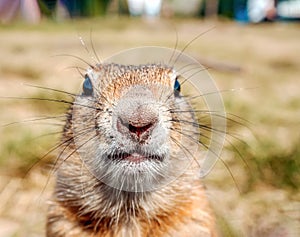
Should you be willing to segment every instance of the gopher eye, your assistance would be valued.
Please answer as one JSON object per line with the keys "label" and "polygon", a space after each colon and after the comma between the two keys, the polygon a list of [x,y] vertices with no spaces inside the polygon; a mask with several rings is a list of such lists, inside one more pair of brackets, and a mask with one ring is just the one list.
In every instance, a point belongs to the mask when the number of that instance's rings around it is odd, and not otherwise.
{"label": "gopher eye", "polygon": [[176,77],[176,79],[174,85],[174,94],[177,98],[178,97],[180,96],[180,92],[181,88],[180,83]]}
{"label": "gopher eye", "polygon": [[93,93],[93,86],[91,81],[88,75],[86,73],[85,78],[83,85],[83,91],[82,95],[87,96],[91,96]]}

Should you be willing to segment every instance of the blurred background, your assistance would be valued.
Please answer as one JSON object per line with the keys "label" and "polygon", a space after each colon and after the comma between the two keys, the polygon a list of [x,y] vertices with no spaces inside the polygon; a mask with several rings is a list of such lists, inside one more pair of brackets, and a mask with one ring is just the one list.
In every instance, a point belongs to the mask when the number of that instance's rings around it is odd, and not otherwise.
{"label": "blurred background", "polygon": [[160,16],[168,18],[176,16],[195,17],[202,18],[215,16],[233,19],[240,22],[252,22],[256,23],[264,21],[287,20],[299,20],[300,16],[300,0],[191,0],[187,1],[173,0],[115,0],[88,0],[84,1],[76,0],[0,0],[0,15],[2,23],[7,23],[12,21],[17,18],[21,18],[32,23],[37,23],[41,21],[42,17],[47,17],[57,20],[61,20],[70,18],[87,17],[92,17],[116,14],[120,16],[125,15],[151,17],[155,17]]}
{"label": "blurred background", "polygon": [[151,17],[155,17],[160,16],[168,18],[173,17],[197,17],[202,18],[215,16],[233,19],[240,22],[252,22],[256,23],[264,21],[291,20],[299,20],[300,16],[300,0],[191,0],[187,1],[173,0],[87,0],[83,1],[77,0],[0,0],[0,15],[2,23],[9,23],[17,18],[21,18],[27,22],[38,23],[44,16],[56,20],[61,20],[70,18],[87,17],[91,17],[116,14],[119,15],[125,15]]}
{"label": "blurred background", "polygon": [[[24,237],[43,236],[47,207],[53,188],[53,162],[58,151],[54,149],[58,142],[67,105],[45,101],[49,98],[59,100],[71,100],[65,94],[46,89],[50,88],[77,93],[83,80],[77,69],[82,70],[88,67],[81,59],[91,63],[95,62],[94,49],[101,60],[124,49],[148,45],[184,49],[187,54],[195,58],[206,67],[222,93],[228,116],[228,137],[220,161],[204,180],[218,220],[221,236],[246,237],[300,237],[300,134],[300,1],[246,0],[191,0],[187,1],[173,0],[89,0],[85,1],[73,0],[0,0],[0,186],[0,237]],[[43,100],[30,100],[21,98],[39,98]],[[42,89],[31,86],[47,87]]]}

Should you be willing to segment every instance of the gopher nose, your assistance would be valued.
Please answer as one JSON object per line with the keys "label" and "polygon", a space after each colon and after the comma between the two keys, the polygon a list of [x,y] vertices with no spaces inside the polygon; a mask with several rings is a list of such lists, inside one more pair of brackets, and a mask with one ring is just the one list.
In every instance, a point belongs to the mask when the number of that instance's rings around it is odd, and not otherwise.
{"label": "gopher nose", "polygon": [[124,98],[122,98],[117,106],[117,129],[120,133],[130,137],[140,142],[145,142],[148,138],[158,121],[158,110],[152,95],[150,91],[142,87],[138,87],[133,90],[128,92]]}
{"label": "gopher nose", "polygon": [[128,136],[128,135],[135,140],[140,142],[144,142],[148,139],[151,134],[151,132],[157,123],[158,119],[158,113],[151,108],[152,107],[146,104],[136,107],[132,105],[130,107],[118,114],[117,123],[117,130],[122,134]]}

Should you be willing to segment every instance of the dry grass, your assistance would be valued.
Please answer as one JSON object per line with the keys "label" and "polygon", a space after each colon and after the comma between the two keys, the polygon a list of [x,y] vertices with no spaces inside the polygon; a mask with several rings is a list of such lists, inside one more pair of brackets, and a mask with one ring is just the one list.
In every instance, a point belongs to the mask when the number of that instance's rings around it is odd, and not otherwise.
{"label": "dry grass", "polygon": [[[300,177],[300,153],[299,146],[300,105],[299,76],[300,63],[299,24],[273,24],[249,26],[220,22],[207,22],[191,20],[182,20],[175,22],[146,22],[124,19],[99,19],[94,20],[60,24],[46,22],[37,26],[28,26],[20,24],[0,28],[1,35],[0,42],[0,92],[1,96],[27,96],[61,98],[60,95],[26,86],[22,83],[28,83],[75,92],[82,81],[76,70],[66,68],[73,65],[85,67],[84,63],[77,61],[71,57],[51,57],[58,54],[68,54],[77,55],[90,61],[90,57],[79,43],[78,34],[82,35],[89,42],[89,29],[93,29],[93,40],[100,57],[104,58],[122,49],[144,45],[153,45],[174,47],[176,35],[173,29],[175,24],[179,37],[179,49],[183,48],[193,37],[213,26],[217,27],[200,38],[188,47],[187,53],[204,62],[224,63],[242,69],[234,72],[211,70],[211,74],[222,90],[234,88],[238,90],[224,92],[224,99],[228,112],[235,114],[246,120],[241,122],[249,127],[230,124],[230,131],[237,134],[241,141],[230,137],[222,156],[233,175],[233,178],[222,162],[218,163],[213,171],[206,179],[209,194],[219,218],[219,222],[224,236],[280,236],[297,237],[300,232],[300,197],[299,193]],[[28,172],[29,167],[39,159],[55,142],[56,136],[39,136],[55,131],[59,131],[60,127],[53,124],[42,124],[35,122],[2,127],[0,135],[0,237],[43,236],[47,199],[51,194],[52,185],[49,181],[50,171],[48,160],[52,158],[44,159]],[[65,111],[59,105],[35,101],[0,99],[0,120],[2,124],[39,116],[48,116]]]}

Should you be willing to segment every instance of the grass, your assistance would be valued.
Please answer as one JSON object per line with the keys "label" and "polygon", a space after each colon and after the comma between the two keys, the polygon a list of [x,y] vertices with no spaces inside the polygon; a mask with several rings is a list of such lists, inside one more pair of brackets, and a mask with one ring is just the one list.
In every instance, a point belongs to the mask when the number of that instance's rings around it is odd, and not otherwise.
{"label": "grass", "polygon": [[[64,70],[70,66],[87,66],[69,57],[50,57],[56,54],[70,53],[91,61],[90,57],[78,41],[77,32],[83,33],[83,37],[89,46],[89,32],[92,26],[94,44],[99,55],[104,58],[122,49],[143,45],[157,45],[174,47],[176,35],[169,25],[175,25],[179,38],[179,49],[183,47],[198,34],[213,26],[217,28],[205,34],[187,48],[186,52],[197,58],[232,66],[242,69],[230,72],[210,68],[210,74],[221,89],[227,111],[240,117],[231,117],[240,123],[229,122],[228,128],[233,137],[229,137],[221,159],[228,165],[219,162],[205,181],[224,236],[278,236],[295,237],[300,233],[299,226],[300,148],[299,137],[300,101],[298,83],[300,63],[299,27],[295,24],[275,24],[244,26],[228,22],[185,20],[170,22],[161,21],[152,23],[129,19],[99,19],[63,23],[45,22],[36,26],[30,26],[18,23],[10,26],[1,26],[0,55],[0,92],[2,96],[28,97],[64,99],[63,94],[20,86],[20,83],[29,83],[76,93],[82,80],[75,70]],[[61,129],[61,126],[43,125],[39,122],[0,127],[0,236],[43,236],[46,207],[43,203],[51,194],[51,185],[46,185],[49,174],[48,161],[54,158],[51,154],[48,159],[40,161],[41,157],[57,142],[58,136],[40,136]],[[59,115],[67,109],[61,104],[39,101],[0,99],[0,120],[1,124],[43,116]],[[37,162],[39,164],[28,172],[29,168]],[[4,226],[11,226],[11,230],[4,231]],[[35,203],[36,198],[40,200],[41,206]]]}
{"label": "grass", "polygon": [[[50,163],[53,159],[53,155],[51,153],[45,157],[43,157],[47,150],[50,150],[55,144],[57,139],[55,135],[47,136],[43,136],[46,134],[51,134],[53,130],[42,128],[46,126],[40,126],[35,123],[35,125],[28,125],[25,127],[21,125],[15,125],[18,127],[9,127],[5,129],[2,129],[2,133],[5,137],[5,139],[2,143],[0,149],[0,169],[2,174],[7,175],[13,176],[24,177],[30,172],[32,168],[39,167],[44,167]],[[42,135],[35,129],[32,128],[37,126],[42,129]]]}
{"label": "grass", "polygon": [[292,146],[292,149],[289,151],[283,151],[274,153],[273,149],[276,144],[270,142],[266,144],[262,144],[260,149],[268,150],[268,152],[259,157],[255,157],[254,160],[257,173],[256,179],[269,184],[277,188],[289,188],[296,192],[297,192],[300,185],[300,146],[299,142],[295,142]]}
{"label": "grass", "polygon": [[6,77],[11,78],[9,77],[14,77],[23,78],[29,81],[35,81],[41,78],[41,72],[31,66],[13,67],[6,65],[7,66],[2,66],[0,69],[1,74]]}

